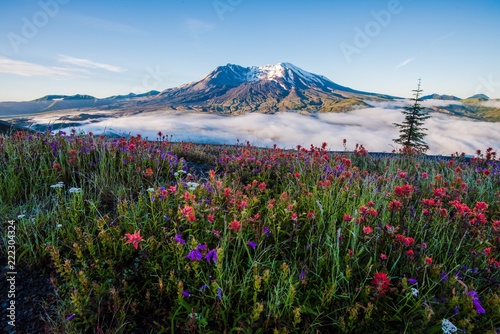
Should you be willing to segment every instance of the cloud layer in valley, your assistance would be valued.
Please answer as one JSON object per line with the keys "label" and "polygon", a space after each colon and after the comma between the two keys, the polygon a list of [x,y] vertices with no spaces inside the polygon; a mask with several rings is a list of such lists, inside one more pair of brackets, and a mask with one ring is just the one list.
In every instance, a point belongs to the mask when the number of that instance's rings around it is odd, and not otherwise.
{"label": "cloud layer in valley", "polygon": [[481,102],[481,106],[482,105],[486,107],[496,108],[500,108],[500,100],[491,100],[487,101]]}
{"label": "cloud layer in valley", "polygon": [[[347,113],[322,113],[311,116],[305,116],[297,113],[285,112],[272,115],[260,114],[248,114],[240,116],[229,117],[210,114],[179,113],[171,111],[154,112],[137,115],[106,119],[96,123],[83,124],[79,129],[86,132],[92,131],[97,134],[105,131],[121,134],[139,134],[152,140],[158,138],[158,132],[171,136],[173,141],[190,141],[200,143],[218,143],[235,144],[247,141],[256,146],[268,147],[276,144],[281,147],[293,148],[299,145],[308,147],[312,144],[318,146],[327,141],[330,150],[343,150],[342,140],[347,139],[347,149],[353,150],[356,143],[363,144],[368,151],[390,152],[396,148],[393,139],[399,136],[398,130],[393,124],[404,120],[400,110],[376,107],[354,111]],[[500,150],[500,136],[497,123],[474,121],[432,112],[432,117],[426,121],[427,135],[425,139],[431,148],[428,153],[448,155],[458,152],[473,154],[478,149],[484,150],[489,147]]]}

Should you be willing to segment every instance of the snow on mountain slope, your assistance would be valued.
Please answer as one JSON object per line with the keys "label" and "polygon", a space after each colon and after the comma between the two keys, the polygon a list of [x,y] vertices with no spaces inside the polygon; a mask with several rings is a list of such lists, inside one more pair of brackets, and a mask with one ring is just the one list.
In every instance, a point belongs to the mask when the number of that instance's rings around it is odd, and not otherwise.
{"label": "snow on mountain slope", "polygon": [[[280,82],[284,81],[291,85],[294,85],[295,80],[299,80],[303,85],[309,85],[313,83],[318,84],[322,84],[323,81],[332,82],[325,77],[310,73],[290,63],[283,62],[274,65],[254,66],[248,68],[244,68],[246,73],[246,81],[254,82],[263,80]],[[231,67],[231,64],[227,65]]]}

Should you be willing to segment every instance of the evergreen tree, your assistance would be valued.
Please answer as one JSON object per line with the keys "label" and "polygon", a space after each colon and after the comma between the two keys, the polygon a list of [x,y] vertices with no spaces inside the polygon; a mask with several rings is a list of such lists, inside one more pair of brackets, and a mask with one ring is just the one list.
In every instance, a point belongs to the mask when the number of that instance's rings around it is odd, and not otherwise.
{"label": "evergreen tree", "polygon": [[425,108],[420,105],[421,100],[420,98],[422,90],[420,89],[421,83],[419,78],[418,86],[416,90],[413,90],[414,94],[414,98],[411,100],[415,103],[411,106],[407,107],[406,106],[402,112],[405,116],[403,123],[394,123],[400,130],[400,134],[399,138],[392,141],[402,145],[404,150],[413,149],[420,151],[425,151],[429,148],[423,139],[426,135],[424,131],[428,129],[422,127],[425,120],[429,118],[429,112],[425,110]]}

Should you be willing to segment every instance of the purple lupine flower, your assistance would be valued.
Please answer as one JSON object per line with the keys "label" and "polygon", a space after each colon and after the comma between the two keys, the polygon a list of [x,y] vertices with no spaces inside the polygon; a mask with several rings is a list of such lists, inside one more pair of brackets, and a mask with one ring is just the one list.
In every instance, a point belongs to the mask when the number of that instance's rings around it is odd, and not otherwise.
{"label": "purple lupine flower", "polygon": [[201,244],[197,246],[197,248],[199,251],[206,250],[207,248],[206,244]]}
{"label": "purple lupine flower", "polygon": [[454,308],[454,315],[460,314],[459,313],[459,308],[460,307],[456,306]]}
{"label": "purple lupine flower", "polygon": [[75,314],[73,314],[69,315],[67,318],[66,316],[66,321],[68,321],[72,320],[75,316]]}
{"label": "purple lupine flower", "polygon": [[216,249],[212,249],[206,254],[205,258],[207,261],[208,262],[212,261],[212,262],[216,263],[218,260],[217,254],[217,250]]}
{"label": "purple lupine flower", "polygon": [[191,250],[185,258],[187,258],[191,260],[192,261],[200,261],[202,259],[202,255],[200,251],[197,249],[193,249],[195,250]]}
{"label": "purple lupine flower", "polygon": [[444,273],[440,273],[441,279],[443,281],[449,280],[447,279],[449,278],[448,274]]}
{"label": "purple lupine flower", "polygon": [[211,193],[214,191],[212,187],[211,189],[211,186],[207,183],[205,183],[204,186],[207,190]]}
{"label": "purple lupine flower", "polygon": [[185,242],[186,241],[182,238],[182,234],[177,234],[174,239],[176,241],[181,244],[184,244]]}
{"label": "purple lupine flower", "polygon": [[187,290],[183,290],[182,292],[182,296],[186,297],[190,297],[191,296],[189,292]]}
{"label": "purple lupine flower", "polygon": [[410,284],[412,285],[417,283],[418,281],[417,279],[413,278],[409,278],[407,279]]}
{"label": "purple lupine flower", "polygon": [[467,294],[472,297],[472,301],[478,315],[479,314],[485,314],[486,312],[486,311],[482,306],[480,303],[480,301],[478,295],[476,291],[471,291]]}
{"label": "purple lupine flower", "polygon": [[306,275],[305,271],[302,269],[300,274],[299,276],[299,280],[303,281],[305,279]]}
{"label": "purple lupine flower", "polygon": [[223,292],[221,288],[219,286],[217,289],[217,293],[216,300],[219,301],[222,297]]}
{"label": "purple lupine flower", "polygon": [[269,227],[267,226],[265,226],[263,230],[263,234],[264,233],[266,237],[268,237],[270,233]]}
{"label": "purple lupine flower", "polygon": [[207,289],[209,287],[208,284],[205,284],[201,286],[200,290],[203,291]]}
{"label": "purple lupine flower", "polygon": [[248,245],[254,249],[256,248],[257,244],[251,241],[248,241]]}

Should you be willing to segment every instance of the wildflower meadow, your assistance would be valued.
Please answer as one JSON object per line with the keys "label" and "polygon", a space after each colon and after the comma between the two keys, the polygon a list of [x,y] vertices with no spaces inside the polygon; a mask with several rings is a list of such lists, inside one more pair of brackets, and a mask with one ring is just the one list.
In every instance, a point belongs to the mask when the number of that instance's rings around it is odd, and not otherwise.
{"label": "wildflower meadow", "polygon": [[[56,310],[43,318],[47,333],[499,333],[500,327],[500,162],[491,148],[470,159],[459,153],[449,158],[432,158],[410,152],[382,156],[370,155],[362,145],[336,153],[329,152],[327,142],[319,147],[259,148],[246,143],[230,146],[172,142],[160,132],[157,138],[108,138],[72,131],[68,133],[32,133],[18,132],[0,137],[0,220],[4,226],[14,219],[16,235],[16,262],[24,270],[42,270],[56,296],[45,304]],[[7,229],[2,227],[2,258],[7,258]]]}

